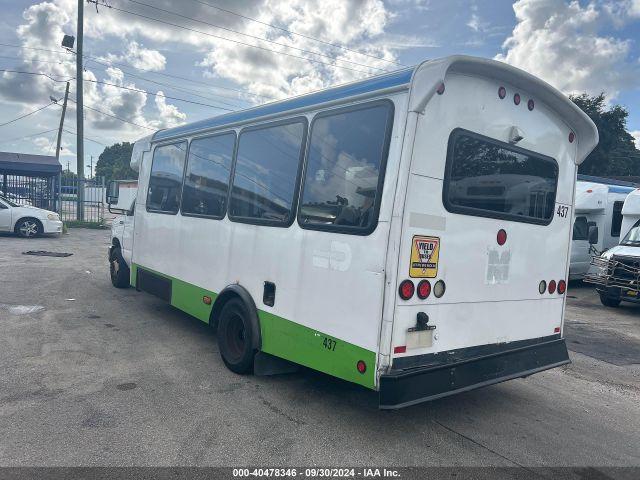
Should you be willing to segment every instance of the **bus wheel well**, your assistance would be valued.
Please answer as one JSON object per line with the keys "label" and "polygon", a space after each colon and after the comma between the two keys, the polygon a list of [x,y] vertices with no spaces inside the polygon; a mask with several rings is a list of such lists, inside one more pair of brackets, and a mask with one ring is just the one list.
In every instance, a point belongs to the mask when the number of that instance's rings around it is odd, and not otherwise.
{"label": "bus wheel well", "polygon": [[209,324],[215,331],[217,329],[218,321],[223,308],[228,301],[235,298],[239,299],[244,303],[250,318],[249,319],[252,325],[254,344],[253,346],[255,350],[260,350],[261,344],[261,333],[258,312],[255,303],[247,290],[243,287],[237,284],[233,284],[225,288],[217,297],[215,301],[210,315]]}

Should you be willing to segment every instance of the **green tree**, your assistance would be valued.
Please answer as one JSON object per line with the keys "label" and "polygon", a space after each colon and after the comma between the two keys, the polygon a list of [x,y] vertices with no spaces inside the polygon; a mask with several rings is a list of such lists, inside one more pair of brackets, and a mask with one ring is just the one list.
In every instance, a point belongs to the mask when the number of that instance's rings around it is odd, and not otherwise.
{"label": "green tree", "polygon": [[600,176],[617,176],[640,175],[640,151],[635,146],[633,137],[626,129],[628,111],[620,105],[607,106],[604,92],[596,96],[591,96],[585,93],[570,97],[572,101],[588,115],[596,125],[599,133],[599,144],[579,167],[579,173]]}
{"label": "green tree", "polygon": [[106,182],[113,180],[134,179],[138,179],[138,173],[130,168],[130,161],[133,148],[133,144],[128,142],[122,142],[107,147],[100,155],[95,168],[95,173],[96,177],[104,176]]}

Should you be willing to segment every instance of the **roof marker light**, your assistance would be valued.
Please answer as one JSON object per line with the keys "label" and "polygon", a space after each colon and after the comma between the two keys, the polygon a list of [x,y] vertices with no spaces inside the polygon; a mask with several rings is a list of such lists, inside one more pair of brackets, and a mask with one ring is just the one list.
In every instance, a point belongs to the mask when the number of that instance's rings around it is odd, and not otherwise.
{"label": "roof marker light", "polygon": [[504,99],[506,96],[506,90],[504,86],[500,86],[498,90],[498,94],[500,99]]}
{"label": "roof marker light", "polygon": [[573,142],[575,138],[575,136],[574,132],[570,132],[568,138],[569,142],[572,143],[573,143]]}
{"label": "roof marker light", "polygon": [[501,246],[505,244],[507,240],[507,234],[505,230],[504,229],[500,229],[497,233],[496,239],[499,246],[500,245]]}
{"label": "roof marker light", "polygon": [[445,84],[442,82],[441,82],[436,90],[439,95],[442,95],[445,91]]}
{"label": "roof marker light", "polygon": [[527,106],[529,111],[533,111],[535,106],[534,101],[533,99],[529,99],[527,103]]}
{"label": "roof marker light", "polygon": [[519,105],[521,101],[521,97],[519,93],[515,93],[513,99],[515,105]]}

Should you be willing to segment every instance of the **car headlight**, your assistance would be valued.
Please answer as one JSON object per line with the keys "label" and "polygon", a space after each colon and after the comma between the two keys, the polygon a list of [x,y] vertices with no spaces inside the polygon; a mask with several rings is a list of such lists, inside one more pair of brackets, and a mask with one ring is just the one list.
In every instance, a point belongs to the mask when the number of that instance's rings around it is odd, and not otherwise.
{"label": "car headlight", "polygon": [[51,213],[47,215],[47,218],[50,220],[59,220],[59,215],[54,213]]}

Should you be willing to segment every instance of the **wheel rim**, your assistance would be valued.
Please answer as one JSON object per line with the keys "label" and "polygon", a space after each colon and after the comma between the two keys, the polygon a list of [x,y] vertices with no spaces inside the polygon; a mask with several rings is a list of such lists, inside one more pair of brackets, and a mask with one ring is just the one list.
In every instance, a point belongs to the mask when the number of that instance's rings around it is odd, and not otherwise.
{"label": "wheel rim", "polygon": [[22,235],[26,237],[30,237],[35,236],[38,232],[38,226],[36,222],[27,220],[27,221],[22,222],[21,226],[20,226],[19,230]]}
{"label": "wheel rim", "polygon": [[225,333],[225,339],[229,355],[229,360],[236,362],[240,360],[244,354],[246,346],[246,340],[244,324],[241,317],[237,315],[233,315],[229,320]]}

